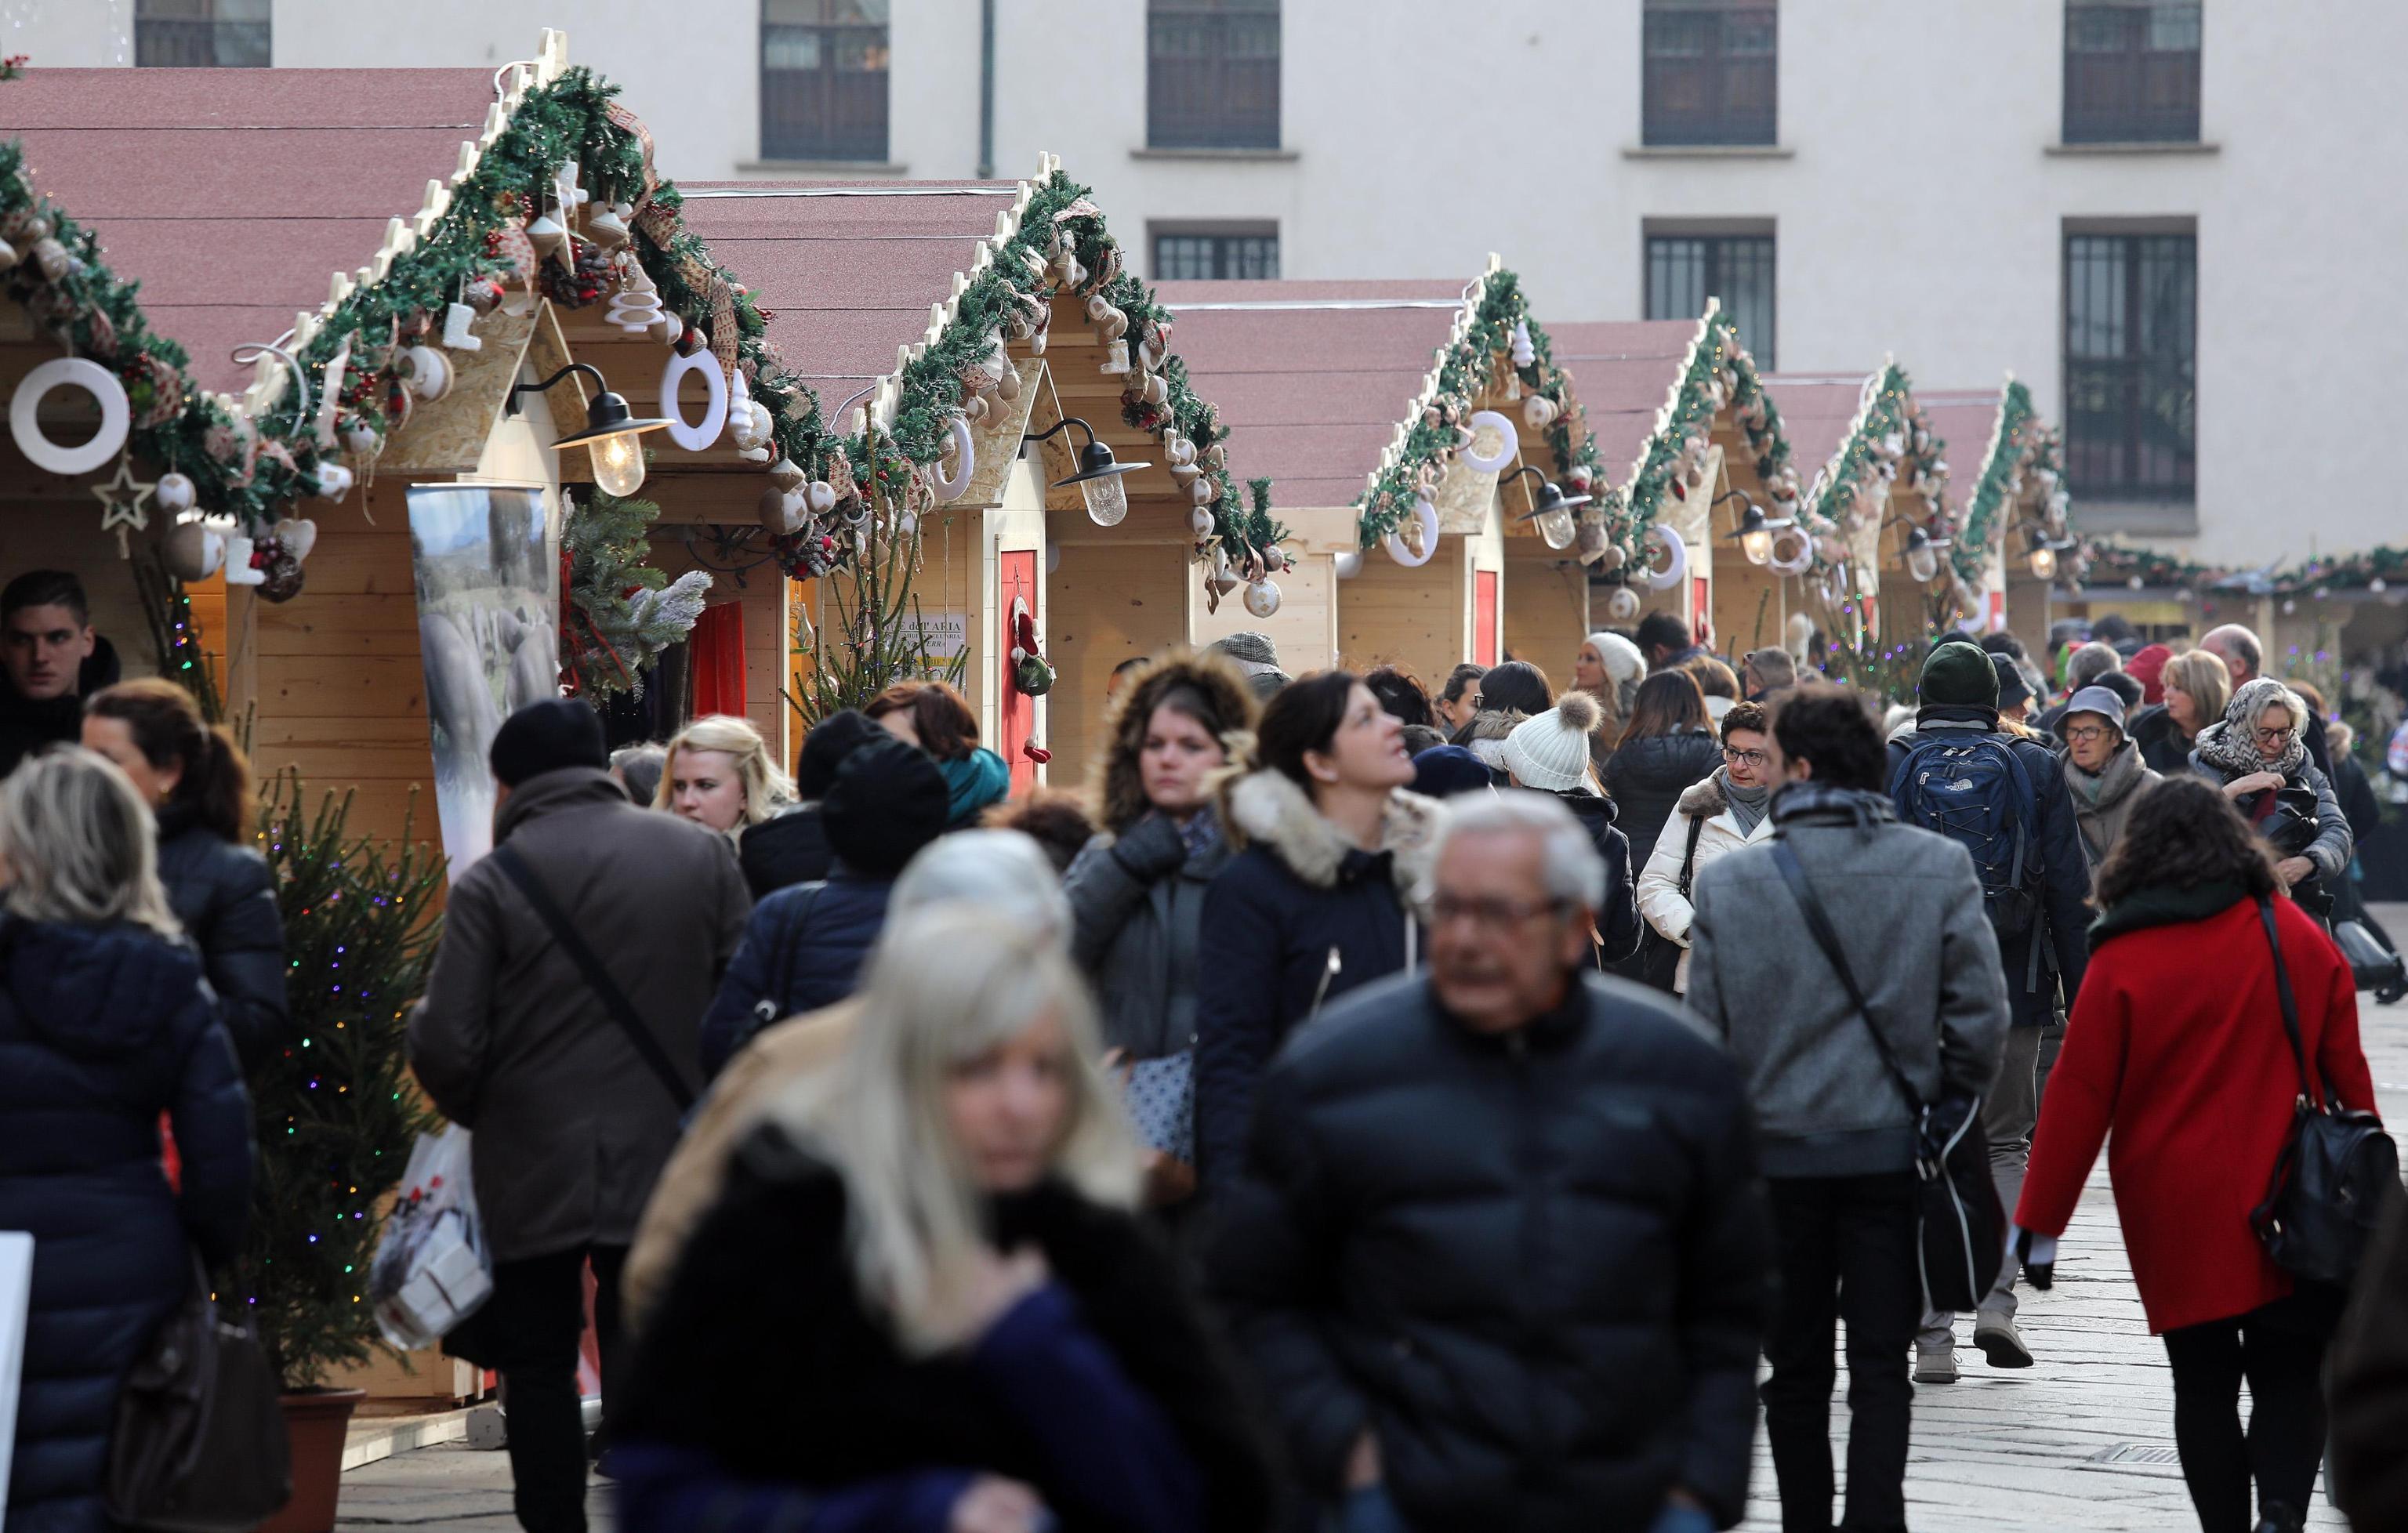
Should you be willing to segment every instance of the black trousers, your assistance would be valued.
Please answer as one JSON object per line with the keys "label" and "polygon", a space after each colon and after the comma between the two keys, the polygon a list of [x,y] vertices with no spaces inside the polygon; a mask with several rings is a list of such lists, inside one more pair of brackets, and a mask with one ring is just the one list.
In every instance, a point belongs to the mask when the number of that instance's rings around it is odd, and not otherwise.
{"label": "black trousers", "polygon": [[1785,1533],[1830,1533],[1834,1485],[1829,1439],[1830,1399],[1836,1378],[1835,1321],[1846,1322],[1851,1424],[1844,1528],[1904,1529],[1903,1482],[1909,1445],[1912,1396],[1908,1353],[1922,1312],[1914,1172],[1872,1176],[1768,1180],[1782,1290],[1765,1349],[1771,1371],[1761,1390]]}
{"label": "black trousers", "polygon": [[[2167,1331],[2164,1335],[2175,1392],[2174,1428],[2183,1474],[2204,1533],[2246,1533],[2253,1527],[2251,1486],[2255,1479],[2259,1512],[2275,1503],[2304,1518],[2328,1436],[2320,1375],[2325,1353],[2338,1323],[2344,1297],[2336,1290],[2304,1284],[2291,1296],[2236,1317]],[[2238,1394],[2245,1378],[2253,1403],[2245,1435],[2239,1419]]]}
{"label": "black trousers", "polygon": [[492,1364],[501,1375],[516,1516],[526,1533],[585,1533],[586,1455],[577,1377],[580,1343],[584,1327],[582,1271],[590,1257],[596,1280],[595,1315],[606,1417],[625,1359],[620,1322],[620,1277],[627,1248],[596,1245],[496,1265],[485,1319]]}

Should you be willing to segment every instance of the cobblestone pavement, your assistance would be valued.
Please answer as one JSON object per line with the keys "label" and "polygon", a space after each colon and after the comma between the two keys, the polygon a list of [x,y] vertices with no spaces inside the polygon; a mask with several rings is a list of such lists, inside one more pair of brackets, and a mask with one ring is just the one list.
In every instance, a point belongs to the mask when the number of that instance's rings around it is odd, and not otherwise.
{"label": "cobblestone pavement", "polygon": [[[1970,1343],[1971,1317],[1959,1321],[1961,1383],[1918,1387],[1907,1487],[1910,1523],[1920,1533],[2017,1533],[2074,1528],[2108,1530],[2189,1529],[2197,1526],[2172,1455],[2171,1383],[2161,1345],[2148,1335],[2116,1227],[2102,1158],[2061,1251],[2057,1287],[2048,1294],[2023,1293],[2019,1323],[2038,1359],[2033,1368],[2014,1372],[1989,1369]],[[418,1528],[442,1533],[504,1533],[512,1528],[507,1455],[447,1443],[364,1467],[346,1475],[339,1530]],[[2408,1005],[2379,1010],[2362,994],[2361,1027],[2386,1119],[2408,1123]],[[1773,1473],[1760,1431],[1747,1533],[1773,1533],[1780,1526]],[[1844,1483],[1844,1359],[1834,1410],[1835,1460]],[[596,1533],[610,1527],[608,1488],[597,1483],[588,1500]],[[2320,1496],[2309,1520],[2311,1528],[2343,1529],[2347,1524]],[[2377,910],[2394,933],[2408,933],[2408,905]]]}

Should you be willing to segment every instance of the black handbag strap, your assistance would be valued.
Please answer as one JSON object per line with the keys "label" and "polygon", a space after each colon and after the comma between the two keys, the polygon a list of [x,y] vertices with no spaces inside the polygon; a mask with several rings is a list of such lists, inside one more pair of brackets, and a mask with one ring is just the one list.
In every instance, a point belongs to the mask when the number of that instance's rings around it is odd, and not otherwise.
{"label": "black handbag strap", "polygon": [[[2256,899],[2272,954],[2275,982],[2286,1035],[2299,1074],[2300,1101],[2312,1106],[2318,1105],[2314,1084],[2305,1055],[2302,1031],[2295,998],[2278,933],[2276,920],[2271,898],[2260,894]],[[2332,1096],[2329,1082],[2325,1082],[2325,1098],[2329,1103]]]}
{"label": "black handbag strap", "polygon": [[1690,815],[1684,854],[1678,882],[1678,892],[1684,899],[1688,899],[1692,893],[1696,858],[1706,819],[1703,814]]}
{"label": "black handbag strap", "polygon": [[587,985],[669,1094],[681,1115],[691,1110],[696,1099],[658,1039],[645,1024],[603,964],[551,893],[515,849],[506,844],[496,848],[489,854],[526,898],[552,935],[579,968]]}
{"label": "black handbag strap", "polygon": [[1775,838],[1771,853],[1818,947],[1822,950],[1872,1038],[1883,1063],[1918,1118],[1928,1107],[1899,1065],[1889,1043],[1878,1024],[1823,906],[1787,840]]}

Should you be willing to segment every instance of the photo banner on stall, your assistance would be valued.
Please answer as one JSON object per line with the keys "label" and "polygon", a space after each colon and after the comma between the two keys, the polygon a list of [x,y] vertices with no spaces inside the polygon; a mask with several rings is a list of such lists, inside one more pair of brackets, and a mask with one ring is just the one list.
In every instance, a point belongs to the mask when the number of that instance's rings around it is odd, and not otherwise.
{"label": "photo banner on stall", "polygon": [[0,1508],[7,1505],[29,1317],[35,1241],[31,1233],[0,1231]]}
{"label": "photo banner on stall", "polygon": [[557,528],[550,514],[549,494],[541,485],[413,485],[408,491],[412,552],[437,804],[452,879],[491,849],[496,790],[487,756],[503,719],[526,703],[559,696]]}

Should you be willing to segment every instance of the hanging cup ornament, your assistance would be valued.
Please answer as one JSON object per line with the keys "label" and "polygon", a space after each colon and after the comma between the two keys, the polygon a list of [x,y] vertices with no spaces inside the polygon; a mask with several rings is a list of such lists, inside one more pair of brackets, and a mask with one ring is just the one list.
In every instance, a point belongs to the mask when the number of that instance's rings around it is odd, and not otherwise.
{"label": "hanging cup ornament", "polygon": [[448,359],[440,350],[421,343],[408,348],[405,354],[408,373],[410,392],[421,401],[431,403],[445,397],[451,390],[453,380],[452,370]]}

